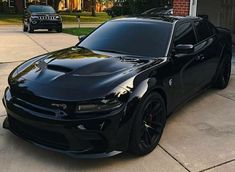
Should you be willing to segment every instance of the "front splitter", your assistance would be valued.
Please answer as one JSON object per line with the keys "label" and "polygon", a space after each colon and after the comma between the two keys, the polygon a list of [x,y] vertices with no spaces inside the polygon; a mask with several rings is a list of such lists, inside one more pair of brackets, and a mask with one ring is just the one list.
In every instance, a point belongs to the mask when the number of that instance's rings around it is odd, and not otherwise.
{"label": "front splitter", "polygon": [[90,150],[76,151],[69,151],[61,150],[45,146],[46,145],[39,144],[31,140],[24,137],[18,133],[11,129],[10,124],[9,126],[8,118],[6,117],[3,123],[3,128],[6,129],[10,130],[12,133],[26,141],[44,149],[45,149],[56,152],[60,153],[65,154],[73,158],[86,159],[93,159],[102,158],[111,157],[119,154],[123,152],[121,151],[117,151],[107,152],[95,154],[85,154]]}

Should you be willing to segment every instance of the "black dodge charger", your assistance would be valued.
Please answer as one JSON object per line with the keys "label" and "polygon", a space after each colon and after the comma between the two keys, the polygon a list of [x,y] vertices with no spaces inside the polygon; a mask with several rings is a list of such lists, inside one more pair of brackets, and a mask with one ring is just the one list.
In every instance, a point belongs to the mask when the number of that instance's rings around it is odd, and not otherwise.
{"label": "black dodge charger", "polygon": [[55,30],[58,32],[62,32],[62,19],[60,15],[58,14],[56,14],[56,12],[51,6],[39,5],[31,5],[24,11],[23,20],[23,30],[24,32],[28,31],[30,33],[34,32],[34,30],[39,29],[47,29],[50,31]]}
{"label": "black dodge charger", "polygon": [[148,17],[130,17],[111,20],[101,26],[79,42],[76,46],[35,57],[18,66],[9,76],[9,85],[6,89],[3,100],[7,113],[7,117],[4,122],[3,127],[22,138],[41,147],[75,156],[86,157],[98,157],[111,156],[125,151],[129,151],[137,155],[144,155],[150,153],[159,143],[167,118],[176,108],[208,88],[213,87],[219,89],[225,89],[230,80],[232,51],[231,35],[228,30],[214,27],[209,21],[200,18],[160,17]]}

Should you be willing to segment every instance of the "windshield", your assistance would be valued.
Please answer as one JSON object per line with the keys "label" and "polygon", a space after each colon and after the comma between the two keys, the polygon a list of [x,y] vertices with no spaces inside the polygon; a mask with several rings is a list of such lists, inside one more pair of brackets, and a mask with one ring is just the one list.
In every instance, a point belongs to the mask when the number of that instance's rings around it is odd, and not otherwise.
{"label": "windshield", "polygon": [[52,7],[48,6],[39,6],[31,5],[33,6],[29,6],[29,11],[33,13],[55,13],[55,11]]}
{"label": "windshield", "polygon": [[143,56],[154,57],[161,57],[165,56],[172,29],[172,24],[163,22],[147,21],[149,22],[143,21],[121,21],[117,20],[115,21],[111,21],[106,23],[96,30],[83,41],[78,45],[92,50],[114,52],[131,55]]}

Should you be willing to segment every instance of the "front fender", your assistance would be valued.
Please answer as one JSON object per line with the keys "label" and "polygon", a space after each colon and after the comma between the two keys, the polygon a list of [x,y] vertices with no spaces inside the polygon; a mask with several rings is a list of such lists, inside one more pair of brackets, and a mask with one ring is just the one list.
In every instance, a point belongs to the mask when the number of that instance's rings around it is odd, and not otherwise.
{"label": "front fender", "polygon": [[124,116],[122,117],[120,125],[121,125],[120,129],[119,134],[123,136],[125,132],[125,139],[124,137],[122,141],[123,147],[127,148],[129,143],[129,137],[131,133],[132,129],[133,123],[136,117],[135,115],[138,110],[138,106],[145,96],[153,91],[158,91],[160,95],[161,94],[163,94],[159,92],[164,90],[163,89],[161,85],[157,81],[155,78],[149,78],[145,80],[144,80],[135,87],[130,87],[131,85],[133,86],[130,81],[128,81],[129,85],[128,84],[129,88],[122,86],[122,88],[124,88],[129,91],[129,98],[128,98],[124,112]]}
{"label": "front fender", "polygon": [[135,87],[137,88],[132,88],[129,90],[128,90],[130,93],[130,95],[127,102],[124,115],[122,119],[123,123],[124,123],[128,122],[131,127],[132,125],[132,123],[135,118],[136,111],[139,109],[137,108],[145,96],[146,95],[154,91],[158,92],[162,97],[163,95],[163,98],[166,102],[166,96],[165,92],[161,83],[156,80],[156,78],[149,78],[145,80],[144,80]]}

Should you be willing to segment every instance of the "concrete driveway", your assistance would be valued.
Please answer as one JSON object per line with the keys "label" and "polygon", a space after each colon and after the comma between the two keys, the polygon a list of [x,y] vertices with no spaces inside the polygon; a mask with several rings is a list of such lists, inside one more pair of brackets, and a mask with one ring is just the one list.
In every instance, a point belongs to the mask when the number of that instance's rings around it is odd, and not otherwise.
{"label": "concrete driveway", "polygon": [[[232,79],[228,88],[222,91],[210,90],[185,105],[171,116],[168,121],[162,138],[159,146],[154,152],[144,157],[135,157],[128,154],[124,154],[110,158],[94,160],[87,160],[73,159],[67,156],[45,150],[25,142],[0,127],[0,171],[3,172],[42,172],[56,171],[59,172],[67,171],[66,172],[78,171],[87,172],[93,171],[100,172],[160,172],[166,171],[173,172],[177,171],[181,172],[188,171],[202,171],[213,172],[218,171],[231,172],[235,172],[235,75],[232,75]],[[34,56],[51,51],[73,45],[77,42],[77,38],[66,34],[48,33],[44,33],[26,34],[20,31],[20,28],[14,27],[0,27],[0,96],[2,96],[4,89],[7,85],[7,77],[10,71],[22,61]],[[6,114],[2,104],[0,102],[0,124],[4,119]],[[235,73],[233,68],[233,74]]]}

